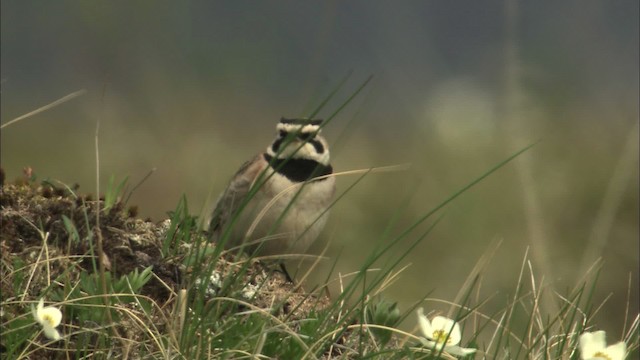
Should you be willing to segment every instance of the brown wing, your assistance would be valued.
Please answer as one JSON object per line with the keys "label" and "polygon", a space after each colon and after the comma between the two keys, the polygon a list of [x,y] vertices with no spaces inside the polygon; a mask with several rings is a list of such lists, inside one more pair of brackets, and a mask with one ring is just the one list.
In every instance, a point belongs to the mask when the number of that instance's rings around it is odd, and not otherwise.
{"label": "brown wing", "polygon": [[216,242],[222,234],[226,224],[230,221],[244,201],[246,197],[258,176],[262,173],[267,165],[268,165],[263,156],[259,155],[243,164],[233,177],[226,189],[218,198],[215,205],[209,225],[209,233],[211,238]]}

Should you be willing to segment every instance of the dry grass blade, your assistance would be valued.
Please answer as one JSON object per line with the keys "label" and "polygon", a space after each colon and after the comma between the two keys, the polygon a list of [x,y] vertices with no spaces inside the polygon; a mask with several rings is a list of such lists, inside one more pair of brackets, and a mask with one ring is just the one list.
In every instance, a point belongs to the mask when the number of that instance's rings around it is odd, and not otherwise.
{"label": "dry grass blade", "polygon": [[373,294],[373,296],[379,295],[399,279],[400,275],[407,269],[412,265],[408,264],[397,270],[392,270],[387,274],[384,277],[378,288],[377,288]]}
{"label": "dry grass blade", "polygon": [[[469,290],[469,287],[473,284],[475,280],[479,275],[481,271],[491,260],[502,243],[502,239],[493,241],[485,252],[480,258],[472,270],[467,277],[464,284],[462,285],[455,298],[454,303],[460,303],[462,299]],[[448,315],[451,317],[453,309],[451,309]]]}
{"label": "dry grass blade", "polygon": [[44,106],[11,120],[4,124],[0,125],[0,129],[3,129],[8,126],[35,115],[55,107],[68,101],[85,94],[87,90],[83,89],[78,91],[77,91],[67,95]]}

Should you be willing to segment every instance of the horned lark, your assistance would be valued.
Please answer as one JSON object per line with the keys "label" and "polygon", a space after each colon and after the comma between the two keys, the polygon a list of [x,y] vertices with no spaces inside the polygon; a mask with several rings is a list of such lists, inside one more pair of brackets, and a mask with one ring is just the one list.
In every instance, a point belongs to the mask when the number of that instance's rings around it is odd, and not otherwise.
{"label": "horned lark", "polygon": [[328,145],[325,139],[319,135],[322,120],[296,119],[288,119],[282,118],[277,126],[278,135],[271,145],[263,152],[241,166],[217,201],[210,221],[209,232],[214,242],[224,239],[226,248],[244,247],[247,252],[259,255],[304,254],[317,237],[325,225],[328,215],[328,210],[335,192],[335,177],[326,175],[332,174]]}

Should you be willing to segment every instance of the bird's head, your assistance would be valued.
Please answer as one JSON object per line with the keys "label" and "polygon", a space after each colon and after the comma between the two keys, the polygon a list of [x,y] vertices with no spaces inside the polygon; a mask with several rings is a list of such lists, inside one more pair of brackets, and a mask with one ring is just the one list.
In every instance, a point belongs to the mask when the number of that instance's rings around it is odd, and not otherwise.
{"label": "bird's head", "polygon": [[321,125],[323,120],[317,119],[290,119],[282,118],[277,126],[278,136],[274,141],[267,149],[267,154],[274,158],[281,159],[301,159],[312,160],[324,165],[329,165],[330,159],[328,145],[325,139],[320,135]]}

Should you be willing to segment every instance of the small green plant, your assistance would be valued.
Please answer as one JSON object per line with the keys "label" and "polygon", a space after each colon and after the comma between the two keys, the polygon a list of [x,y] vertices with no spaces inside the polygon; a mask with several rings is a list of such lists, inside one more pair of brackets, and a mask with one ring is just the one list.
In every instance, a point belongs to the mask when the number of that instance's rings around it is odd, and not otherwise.
{"label": "small green plant", "polygon": [[[173,253],[179,252],[181,244],[190,244],[194,233],[198,232],[197,223],[197,217],[193,216],[189,213],[189,209],[187,200],[185,196],[182,196],[174,210],[169,212],[170,224],[162,243],[162,253],[165,257]],[[201,260],[197,255],[196,258],[189,258],[193,263]]]}
{"label": "small green plant", "polygon": [[[65,301],[72,303],[66,307],[71,313],[73,317],[77,317],[81,322],[88,321],[96,323],[102,323],[106,317],[106,307],[104,307],[104,296],[100,282],[99,274],[82,272],[81,271],[79,281],[72,289],[69,293],[65,295],[64,290],[57,290],[52,295],[52,299],[62,302]],[[106,295],[110,303],[127,303],[133,301],[143,287],[152,277],[152,268],[148,267],[141,271],[135,269],[131,272],[118,278],[114,278],[111,272],[105,272],[105,278],[107,282],[108,293]],[[147,300],[144,299],[135,301],[140,301],[144,308],[148,309],[149,305]],[[112,312],[112,316],[117,316],[116,312]]]}
{"label": "small green plant", "polygon": [[80,240],[80,236],[78,231],[75,225],[72,220],[65,215],[62,215],[62,218],[65,229],[67,232],[69,236],[68,238],[71,244],[77,244]]}
{"label": "small green plant", "polygon": [[401,318],[401,314],[396,302],[391,302],[381,298],[376,302],[371,301],[366,308],[366,313],[365,323],[370,324],[378,325],[382,327],[371,327],[368,330],[375,336],[382,346],[386,344],[390,341],[393,334],[393,330],[382,328],[383,327],[392,328],[397,327]]}
{"label": "small green plant", "polygon": [[103,211],[107,212],[111,209],[121,200],[123,193],[124,188],[128,180],[128,176],[124,178],[121,182],[115,185],[115,176],[111,175],[109,179],[108,185],[107,189],[104,194],[104,202]]}

